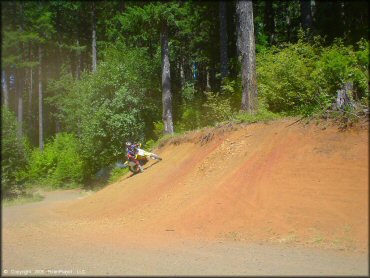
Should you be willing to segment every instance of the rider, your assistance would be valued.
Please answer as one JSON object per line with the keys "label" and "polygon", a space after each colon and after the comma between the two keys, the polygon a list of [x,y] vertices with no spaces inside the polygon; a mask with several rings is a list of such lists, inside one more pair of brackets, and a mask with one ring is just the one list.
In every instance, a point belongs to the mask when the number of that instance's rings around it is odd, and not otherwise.
{"label": "rider", "polygon": [[138,151],[138,148],[142,146],[141,145],[140,143],[133,144],[130,142],[126,142],[126,151],[128,159],[136,163],[136,164],[139,168],[142,173],[144,171],[138,160],[136,159],[136,155]]}

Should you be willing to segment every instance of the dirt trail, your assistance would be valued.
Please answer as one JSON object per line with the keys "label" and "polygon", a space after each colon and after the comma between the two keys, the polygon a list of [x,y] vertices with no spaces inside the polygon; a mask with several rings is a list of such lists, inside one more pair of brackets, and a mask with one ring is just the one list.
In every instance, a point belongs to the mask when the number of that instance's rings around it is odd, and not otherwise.
{"label": "dirt trail", "polygon": [[175,230],[178,235],[190,237],[223,238],[231,237],[240,240],[292,241],[305,245],[316,242],[330,246],[366,248],[368,244],[368,227],[363,224],[368,222],[368,128],[339,132],[337,127],[327,127],[324,131],[320,126],[311,125],[305,126],[297,124],[290,126],[292,120],[284,120],[268,124],[254,124],[229,132],[214,135],[213,140],[203,146],[197,142],[197,137],[187,142],[176,145],[168,145],[158,151],[164,160],[148,169],[146,173],[129,178],[125,178],[92,196],[63,209],[69,216],[91,220],[112,219],[135,233],[149,231],[159,233],[169,230]]}
{"label": "dirt trail", "polygon": [[[3,269],[58,269],[73,270],[72,274],[183,275],[366,275],[368,271],[368,127],[358,128],[340,133],[336,127],[294,124],[294,120],[281,120],[268,124],[254,124],[223,132],[223,128],[207,131],[202,134],[191,134],[183,138],[177,139],[156,151],[164,158],[162,162],[149,164],[143,174],[128,176],[96,193],[81,199],[78,194],[53,195],[37,205],[32,204],[3,209]],[[200,141],[206,134],[211,140],[202,145]]]}
{"label": "dirt trail", "polygon": [[[61,200],[76,199],[81,198],[81,194],[72,190],[65,192],[61,191],[49,193],[43,202],[5,208],[3,212],[3,250],[2,272],[4,276],[13,275],[17,276],[34,275],[80,276],[103,275],[149,275],[153,276],[162,275],[209,275],[213,276],[226,275],[362,275],[368,275],[368,258],[366,254],[331,250],[322,250],[315,248],[300,248],[279,244],[263,244],[249,243],[225,240],[212,241],[178,238],[170,235],[162,239],[162,243],[158,245],[159,237],[150,244],[146,241],[141,241],[137,238],[131,238],[124,235],[112,236],[112,225],[93,222],[88,224],[65,219],[54,213]],[[92,241],[95,236],[100,238],[99,242]],[[94,233],[93,238],[89,234]]]}

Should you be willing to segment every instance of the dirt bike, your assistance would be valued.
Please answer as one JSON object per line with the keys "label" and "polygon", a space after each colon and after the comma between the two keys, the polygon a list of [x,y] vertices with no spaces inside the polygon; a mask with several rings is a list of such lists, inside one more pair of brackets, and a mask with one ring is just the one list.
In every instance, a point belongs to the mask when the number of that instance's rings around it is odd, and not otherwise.
{"label": "dirt bike", "polygon": [[[135,158],[136,159],[139,161],[140,166],[142,166],[146,164],[149,160],[150,158],[156,160],[161,160],[163,159],[159,156],[153,153],[145,151],[146,150],[140,149],[138,147],[137,151],[138,150],[136,155]],[[142,172],[142,167],[140,167],[134,162],[130,160],[129,160],[124,163],[125,167],[129,167],[129,170],[135,174]]]}

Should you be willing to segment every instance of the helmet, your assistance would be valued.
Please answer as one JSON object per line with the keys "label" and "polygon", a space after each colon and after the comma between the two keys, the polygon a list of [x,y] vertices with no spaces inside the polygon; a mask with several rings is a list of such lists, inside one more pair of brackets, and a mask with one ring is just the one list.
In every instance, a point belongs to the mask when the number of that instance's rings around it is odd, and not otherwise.
{"label": "helmet", "polygon": [[131,142],[126,142],[126,144],[125,142],[126,146],[131,146],[132,145]]}

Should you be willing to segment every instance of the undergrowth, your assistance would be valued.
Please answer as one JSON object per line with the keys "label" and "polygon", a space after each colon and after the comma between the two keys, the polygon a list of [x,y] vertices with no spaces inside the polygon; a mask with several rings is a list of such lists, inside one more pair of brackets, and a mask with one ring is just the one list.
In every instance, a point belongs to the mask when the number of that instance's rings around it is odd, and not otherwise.
{"label": "undergrowth", "polygon": [[38,202],[43,200],[45,198],[40,193],[36,192],[34,193],[28,193],[20,195],[16,195],[18,196],[14,198],[7,198],[2,200],[2,205],[6,207],[10,206],[26,204],[27,203],[34,202]]}
{"label": "undergrowth", "polygon": [[117,181],[122,177],[128,173],[129,171],[129,169],[127,168],[115,168],[111,171],[110,176],[108,180],[108,183],[113,183]]}

